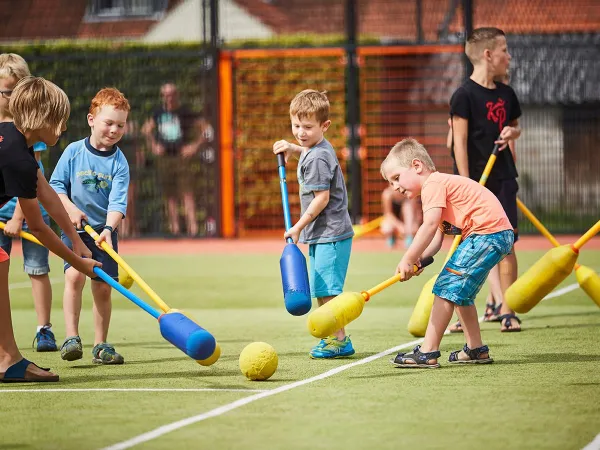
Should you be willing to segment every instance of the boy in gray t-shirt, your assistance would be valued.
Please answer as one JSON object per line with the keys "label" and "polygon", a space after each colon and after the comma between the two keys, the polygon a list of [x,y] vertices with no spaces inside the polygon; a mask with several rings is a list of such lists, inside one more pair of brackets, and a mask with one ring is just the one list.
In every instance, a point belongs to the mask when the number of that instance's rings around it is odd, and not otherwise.
{"label": "boy in gray t-shirt", "polygon": [[[311,295],[316,298],[320,306],[342,293],[350,257],[352,240],[354,234],[348,210],[347,193],[343,175],[333,147],[323,136],[331,123],[329,116],[329,102],[325,94],[314,90],[305,90],[296,95],[290,105],[290,115],[293,134],[300,146],[283,140],[277,141],[273,146],[274,153],[286,152],[286,159],[294,152],[299,152],[298,176],[302,215],[296,224],[285,233],[284,238],[291,237],[295,243],[300,242],[309,244],[310,276]],[[349,356],[356,353],[349,338],[342,327],[333,335],[321,340],[310,352],[311,358],[324,359]]]}

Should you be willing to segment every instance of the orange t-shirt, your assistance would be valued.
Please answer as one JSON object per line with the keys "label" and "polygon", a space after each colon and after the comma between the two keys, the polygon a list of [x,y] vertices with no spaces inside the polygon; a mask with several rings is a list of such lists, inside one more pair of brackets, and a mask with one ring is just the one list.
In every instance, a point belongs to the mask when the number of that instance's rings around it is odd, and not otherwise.
{"label": "orange t-shirt", "polygon": [[470,178],[455,175],[433,172],[423,184],[421,192],[422,208],[424,213],[429,209],[438,207],[442,208],[442,223],[440,229],[444,231],[452,225],[458,228],[457,232],[448,234],[462,234],[463,239],[472,234],[490,234],[513,229],[500,202],[492,192]]}

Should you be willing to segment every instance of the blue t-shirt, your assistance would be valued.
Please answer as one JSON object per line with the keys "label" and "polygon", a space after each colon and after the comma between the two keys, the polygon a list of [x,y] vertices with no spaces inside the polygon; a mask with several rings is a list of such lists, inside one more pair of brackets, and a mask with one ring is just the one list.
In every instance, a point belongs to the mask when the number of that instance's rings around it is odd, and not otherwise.
{"label": "blue t-shirt", "polygon": [[[10,200],[3,206],[0,209],[0,221],[6,222],[12,218],[17,204],[17,198],[15,197]],[[46,144],[42,142],[38,142],[33,145],[34,152],[41,152],[47,150]],[[47,219],[48,214],[40,202],[40,209],[43,217]],[[44,175],[44,169],[43,165],[41,161],[38,162],[39,167]]]}
{"label": "blue t-shirt", "polygon": [[122,213],[125,217],[127,205],[127,195],[130,177],[128,163],[122,151],[115,145],[110,151],[99,151],[91,145],[89,137],[68,145],[58,162],[50,179],[50,185],[59,194],[66,194],[76,207],[87,215],[89,224],[96,229],[105,225],[108,212],[114,211]]}

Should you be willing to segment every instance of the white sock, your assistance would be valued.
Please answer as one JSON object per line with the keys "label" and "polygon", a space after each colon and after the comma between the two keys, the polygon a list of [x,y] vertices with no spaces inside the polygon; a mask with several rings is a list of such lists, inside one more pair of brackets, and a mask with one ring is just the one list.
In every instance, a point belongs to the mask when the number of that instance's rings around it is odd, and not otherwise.
{"label": "white sock", "polygon": [[51,325],[47,327],[46,326],[46,325],[42,326],[37,326],[37,329],[36,334],[38,331],[39,333],[41,329],[45,327],[49,330],[51,331],[52,330],[52,326]]}

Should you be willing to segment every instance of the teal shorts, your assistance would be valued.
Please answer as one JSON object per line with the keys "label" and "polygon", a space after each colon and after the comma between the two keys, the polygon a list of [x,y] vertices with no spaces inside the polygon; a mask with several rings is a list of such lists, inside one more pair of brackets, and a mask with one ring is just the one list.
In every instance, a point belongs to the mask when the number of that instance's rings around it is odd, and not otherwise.
{"label": "teal shorts", "polygon": [[348,238],[338,242],[311,244],[309,246],[309,254],[310,270],[309,274],[310,280],[311,296],[314,298],[319,298],[338,295],[342,293],[349,263],[353,238]]}
{"label": "teal shorts", "polygon": [[463,240],[442,270],[437,279],[433,289],[434,294],[459,306],[469,306],[474,304],[474,300],[484,284],[491,269],[510,253],[514,242],[514,234],[512,230],[507,230],[487,235],[474,234]]}

